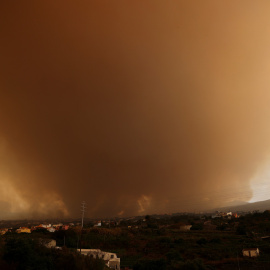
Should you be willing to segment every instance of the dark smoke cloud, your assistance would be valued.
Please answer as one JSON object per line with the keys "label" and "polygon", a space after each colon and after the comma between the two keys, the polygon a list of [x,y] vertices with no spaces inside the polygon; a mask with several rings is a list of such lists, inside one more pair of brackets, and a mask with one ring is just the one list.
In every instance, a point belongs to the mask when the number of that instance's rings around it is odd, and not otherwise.
{"label": "dark smoke cloud", "polygon": [[234,200],[249,200],[253,196],[249,181],[268,157],[270,144],[269,139],[270,94],[269,89],[270,21],[268,12],[270,5],[267,1],[192,1],[168,1],[149,1],[52,1],[6,1],[1,4],[0,18],[1,22],[0,153],[0,218],[80,215],[80,201],[85,200],[88,204],[88,216],[107,216],[201,210],[223,205]]}

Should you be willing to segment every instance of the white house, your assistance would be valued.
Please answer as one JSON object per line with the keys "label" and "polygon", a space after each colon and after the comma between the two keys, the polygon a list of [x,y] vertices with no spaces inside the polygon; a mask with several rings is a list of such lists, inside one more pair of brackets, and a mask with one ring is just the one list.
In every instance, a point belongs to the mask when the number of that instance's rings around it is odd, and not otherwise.
{"label": "white house", "polygon": [[[99,249],[81,249],[81,254],[89,256],[94,258],[98,258],[103,259],[108,267],[112,269],[118,269],[120,270],[120,258],[117,258],[117,257],[116,253],[104,252]],[[78,251],[80,251],[79,248]]]}
{"label": "white house", "polygon": [[51,224],[42,224],[38,226],[48,229],[47,228],[51,227]]}
{"label": "white house", "polygon": [[50,227],[46,229],[48,230],[47,231],[51,232],[55,232],[55,228],[54,227]]}
{"label": "white house", "polygon": [[257,248],[246,248],[248,249],[243,249],[242,252],[244,257],[255,257],[259,256],[259,249]]}
{"label": "white house", "polygon": [[98,223],[93,226],[96,227],[101,227],[102,223],[101,225],[101,221],[98,222]]}

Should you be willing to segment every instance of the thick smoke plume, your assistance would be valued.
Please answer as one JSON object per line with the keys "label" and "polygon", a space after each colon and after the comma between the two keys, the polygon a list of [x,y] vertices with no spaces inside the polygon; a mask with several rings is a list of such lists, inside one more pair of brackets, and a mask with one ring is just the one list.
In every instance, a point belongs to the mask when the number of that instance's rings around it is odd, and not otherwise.
{"label": "thick smoke plume", "polygon": [[249,201],[252,197],[250,180],[270,154],[270,90],[270,22],[268,1],[96,1],[66,1],[5,1],[1,3],[0,16],[1,33],[0,110],[0,218],[63,216],[79,216],[81,200],[88,201],[88,217],[142,214],[202,210],[224,205],[233,201]]}

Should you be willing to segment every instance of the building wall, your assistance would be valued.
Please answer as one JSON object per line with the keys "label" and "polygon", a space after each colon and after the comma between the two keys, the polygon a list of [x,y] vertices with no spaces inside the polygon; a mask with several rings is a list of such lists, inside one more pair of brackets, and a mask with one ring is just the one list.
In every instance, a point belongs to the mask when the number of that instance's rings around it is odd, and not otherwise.
{"label": "building wall", "polygon": [[29,228],[21,228],[21,233],[31,233],[31,229]]}
{"label": "building wall", "polygon": [[[99,258],[109,262],[108,263],[107,266],[111,268],[112,269],[120,269],[120,258],[117,258],[117,257],[116,253],[104,252],[99,249],[81,249],[81,254],[89,256],[91,256],[94,258]],[[78,251],[80,251],[79,248]]]}
{"label": "building wall", "polygon": [[110,260],[108,264],[109,268],[113,269],[117,269],[120,270],[120,258],[116,258],[118,259],[114,259]]}
{"label": "building wall", "polygon": [[243,250],[243,256],[254,257],[260,256],[259,255],[259,250],[258,249],[256,250]]}

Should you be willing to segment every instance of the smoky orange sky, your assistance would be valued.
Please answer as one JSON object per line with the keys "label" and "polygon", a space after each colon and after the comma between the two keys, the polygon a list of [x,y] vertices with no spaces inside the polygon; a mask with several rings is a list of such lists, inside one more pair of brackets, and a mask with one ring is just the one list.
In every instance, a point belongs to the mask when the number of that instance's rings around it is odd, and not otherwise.
{"label": "smoky orange sky", "polygon": [[269,160],[270,148],[270,2],[266,0],[186,1],[182,0],[106,1],[102,0],[94,1],[49,0],[43,1],[13,1],[3,0],[0,7],[0,218],[75,217],[80,216],[80,204],[83,199],[88,203],[87,217],[104,217],[205,210],[226,205],[235,201],[250,201],[255,194],[250,181]]}

